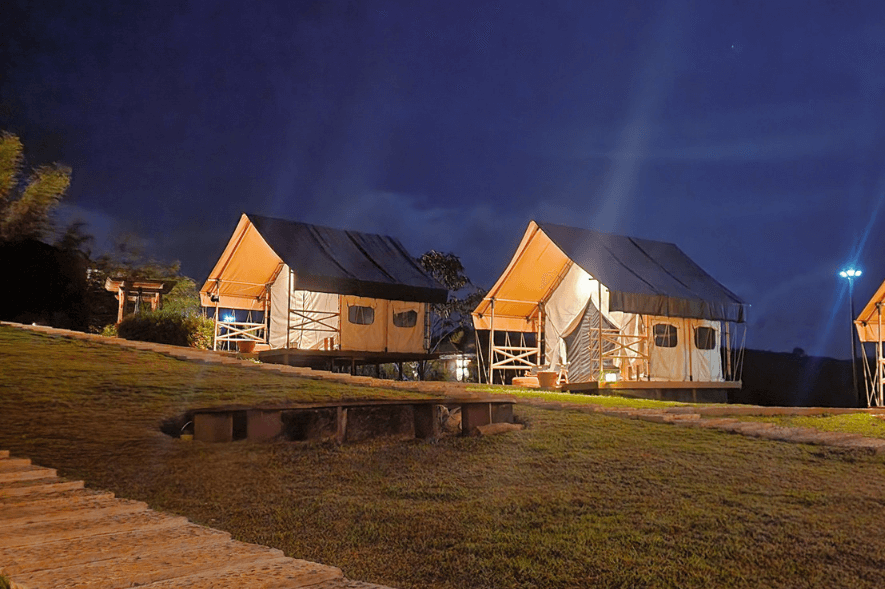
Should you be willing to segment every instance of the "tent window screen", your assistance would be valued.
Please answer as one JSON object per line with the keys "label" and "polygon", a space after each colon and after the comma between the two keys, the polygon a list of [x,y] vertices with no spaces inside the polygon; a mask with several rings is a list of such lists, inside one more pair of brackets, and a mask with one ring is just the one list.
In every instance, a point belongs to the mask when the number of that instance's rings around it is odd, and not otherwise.
{"label": "tent window screen", "polygon": [[698,350],[711,350],[715,349],[715,338],[716,330],[709,327],[697,327],[695,330],[695,345]]}
{"label": "tent window screen", "polygon": [[371,325],[374,321],[374,308],[366,306],[360,306],[352,305],[348,307],[348,319],[350,323],[361,325]]}
{"label": "tent window screen", "polygon": [[413,328],[417,323],[418,313],[414,310],[408,310],[406,311],[393,314],[393,323],[396,327],[407,328]]}
{"label": "tent window screen", "polygon": [[677,346],[677,331],[676,326],[668,324],[655,324],[653,328],[654,342],[657,347],[668,348],[673,348]]}

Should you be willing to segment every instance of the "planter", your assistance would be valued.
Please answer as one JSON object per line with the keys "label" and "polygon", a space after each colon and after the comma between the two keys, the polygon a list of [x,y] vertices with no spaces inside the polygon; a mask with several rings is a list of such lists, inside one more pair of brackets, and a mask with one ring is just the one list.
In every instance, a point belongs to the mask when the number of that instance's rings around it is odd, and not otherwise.
{"label": "planter", "polygon": [[237,344],[238,351],[241,353],[251,353],[254,351],[256,343],[255,341],[238,341]]}
{"label": "planter", "polygon": [[554,371],[538,371],[537,376],[540,389],[552,389],[556,388],[558,373]]}

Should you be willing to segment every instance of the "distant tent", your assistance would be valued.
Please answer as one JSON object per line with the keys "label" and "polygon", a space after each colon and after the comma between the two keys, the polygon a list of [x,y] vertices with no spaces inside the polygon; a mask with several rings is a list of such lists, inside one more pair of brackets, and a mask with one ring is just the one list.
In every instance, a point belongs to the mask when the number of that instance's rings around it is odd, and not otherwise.
{"label": "distant tent", "polygon": [[555,371],[567,364],[570,381],[611,380],[637,380],[718,382],[731,378],[730,354],[723,354],[722,345],[730,346],[729,325],[746,322],[746,303],[710,276],[673,244],[532,221],[528,227],[519,246],[504,273],[473,312],[474,327],[487,333],[481,348],[487,379],[492,379],[498,370],[502,379],[508,370],[514,374],[543,366]]}
{"label": "distant tent", "polygon": [[426,304],[446,301],[447,291],[428,276],[397,239],[386,236],[343,230],[243,213],[227,245],[200,291],[202,306],[217,316],[220,332],[216,341],[254,341],[268,349],[339,350],[416,353],[424,352]]}
{"label": "distant tent", "polygon": [[870,300],[860,313],[854,322],[862,349],[867,342],[875,345],[876,360],[875,365],[871,366],[866,353],[862,353],[866,386],[867,402],[868,406],[885,406],[885,351],[883,351],[883,340],[885,334],[885,283],[884,281]]}

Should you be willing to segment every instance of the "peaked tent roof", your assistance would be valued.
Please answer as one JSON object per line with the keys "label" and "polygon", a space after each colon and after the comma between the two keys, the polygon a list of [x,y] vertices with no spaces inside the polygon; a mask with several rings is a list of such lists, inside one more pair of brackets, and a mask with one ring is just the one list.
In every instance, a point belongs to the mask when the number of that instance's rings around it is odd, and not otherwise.
{"label": "peaked tent roof", "polygon": [[674,244],[540,222],[539,227],[573,261],[610,290],[610,310],[644,314],[742,322],[746,320],[746,303],[704,271]]}
{"label": "peaked tent roof", "polygon": [[539,302],[546,302],[572,264],[576,264],[593,277],[598,279],[609,291],[609,310],[643,314],[741,322],[746,320],[746,303],[711,277],[673,244],[629,237],[547,223],[537,223],[531,221],[517,250],[505,271],[474,312],[474,323],[478,329],[488,329],[491,300],[495,300],[495,325],[504,330],[531,331],[538,328],[531,323]]}
{"label": "peaked tent roof", "polygon": [[[419,302],[445,302],[448,291],[426,274],[418,263],[394,237],[343,230],[251,214],[243,214],[230,242],[203,287],[203,293],[213,292],[218,279],[222,280],[222,307],[225,300],[223,284],[228,283],[239,292],[244,289],[235,285],[254,284],[247,296],[259,297],[270,283],[274,280],[282,264],[287,264],[295,273],[294,289]],[[238,296],[233,289],[228,295]]]}
{"label": "peaked tent roof", "polygon": [[[885,302],[885,281],[879,287],[876,292],[854,321],[858,334],[858,336],[861,342],[876,342],[885,340],[885,312],[880,319],[880,310]],[[883,333],[880,334],[879,329],[880,321],[883,326]]]}

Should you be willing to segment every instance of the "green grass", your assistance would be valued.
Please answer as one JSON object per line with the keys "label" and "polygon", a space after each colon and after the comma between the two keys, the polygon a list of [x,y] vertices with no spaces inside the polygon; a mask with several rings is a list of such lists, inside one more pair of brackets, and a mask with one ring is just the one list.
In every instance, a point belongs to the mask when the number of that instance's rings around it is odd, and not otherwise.
{"label": "green grass", "polygon": [[468,391],[483,392],[497,394],[506,394],[518,397],[539,399],[563,403],[590,404],[609,407],[656,408],[700,405],[673,401],[664,401],[617,396],[590,395],[562,392],[555,392],[536,389],[528,389],[500,386],[477,384],[466,387]]}
{"label": "green grass", "polygon": [[275,546],[292,556],[339,566],[349,577],[402,588],[753,587],[879,587],[885,567],[885,461],[871,454],[765,441],[721,433],[581,413],[517,406],[516,415],[528,425],[522,432],[479,438],[444,438],[437,442],[380,440],[343,446],[289,442],[206,444],[171,439],[156,430],[160,421],[188,407],[213,403],[405,393],[352,388],[227,366],[207,367],[148,353],[56,339],[0,327],[0,447],[88,483],[230,532],[239,539]]}
{"label": "green grass", "polygon": [[750,416],[740,417],[741,420],[766,422],[789,427],[809,427],[824,431],[860,434],[866,437],[885,438],[885,421],[866,413],[854,413],[850,414],[803,416]]}

